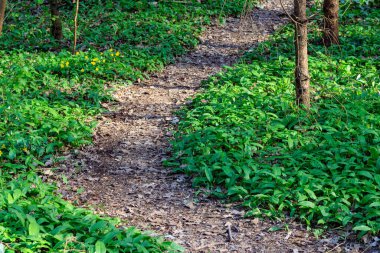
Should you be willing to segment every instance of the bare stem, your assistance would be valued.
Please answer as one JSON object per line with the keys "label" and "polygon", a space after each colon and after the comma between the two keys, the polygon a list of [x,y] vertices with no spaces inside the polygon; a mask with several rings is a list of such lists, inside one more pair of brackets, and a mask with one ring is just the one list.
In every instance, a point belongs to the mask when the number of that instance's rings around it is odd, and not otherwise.
{"label": "bare stem", "polygon": [[74,35],[73,52],[71,53],[75,54],[76,53],[77,37],[77,30],[78,26],[77,22],[79,9],[79,0],[76,0],[76,10],[74,20]]}

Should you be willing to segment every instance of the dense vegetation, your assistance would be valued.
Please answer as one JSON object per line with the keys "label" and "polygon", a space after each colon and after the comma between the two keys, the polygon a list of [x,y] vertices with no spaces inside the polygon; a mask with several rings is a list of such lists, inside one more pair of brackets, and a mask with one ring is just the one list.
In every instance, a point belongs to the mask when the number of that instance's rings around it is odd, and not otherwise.
{"label": "dense vegetation", "polygon": [[[186,5],[179,3],[161,3],[153,6],[147,1],[120,1],[116,3],[108,2],[100,7],[95,0],[82,3],[79,23],[81,23],[78,47],[83,49],[75,55],[64,49],[59,52],[53,51],[70,43],[71,36],[70,23],[65,23],[64,30],[67,41],[55,42],[49,33],[50,22],[48,6],[42,5],[31,6],[20,1],[15,1],[9,8],[10,12],[4,28],[4,35],[0,41],[1,68],[0,73],[0,116],[3,120],[0,124],[0,132],[5,134],[0,141],[2,147],[2,158],[8,167],[15,165],[25,167],[32,166],[49,158],[58,149],[68,144],[75,146],[88,143],[91,136],[92,123],[86,120],[100,110],[100,102],[109,99],[110,86],[108,81],[116,80],[128,83],[144,78],[148,73],[159,70],[166,64],[172,61],[174,57],[183,53],[197,44],[197,36],[204,25],[210,23],[210,16],[221,13],[222,2],[210,1],[206,8],[196,3]],[[228,5],[224,7],[228,13],[236,12],[235,5]],[[63,20],[71,20],[69,11],[62,12]]]}
{"label": "dense vegetation", "polygon": [[243,2],[223,5],[223,1],[206,1],[201,5],[195,1],[186,3],[139,1],[108,1],[101,3],[94,1],[81,1],[79,27],[79,52],[73,56],[68,49],[72,39],[72,4],[69,0],[61,10],[65,40],[56,43],[50,34],[51,20],[47,5],[26,1],[8,1],[7,16],[0,45],[0,134],[0,246],[5,245],[9,252],[71,252],[85,250],[89,252],[151,252],[178,251],[179,247],[172,243],[145,235],[133,228],[119,229],[114,221],[99,217],[86,210],[79,209],[67,203],[55,194],[55,187],[42,181],[34,170],[65,149],[90,143],[94,125],[93,116],[102,111],[100,102],[109,100],[112,89],[121,83],[128,84],[144,77],[151,72],[159,70],[165,65],[197,44],[197,35],[202,31],[202,25],[209,24],[211,15],[221,15],[223,9],[226,14],[236,13]]}
{"label": "dense vegetation", "polygon": [[87,210],[75,207],[60,198],[54,195],[55,187],[45,183],[33,173],[25,173],[12,178],[5,173],[1,174],[0,189],[0,242],[6,246],[8,252],[95,252],[99,253],[112,252],[180,252],[181,248],[170,242],[166,242],[161,238],[156,238],[143,233],[132,227],[128,228],[117,227],[119,221],[99,217]]}
{"label": "dense vegetation", "polygon": [[[327,226],[345,226],[363,234],[369,232],[376,233],[380,231],[380,63],[379,59],[380,45],[380,10],[350,9],[345,15],[341,25],[341,45],[327,49],[318,45],[321,35],[314,31],[310,36],[312,44],[309,57],[313,99],[310,112],[298,108],[294,102],[294,63],[293,28],[287,25],[269,41],[261,44],[246,55],[241,63],[213,77],[205,83],[203,93],[196,96],[190,105],[179,112],[181,119],[173,145],[173,159],[170,164],[179,170],[194,175],[194,185],[209,187],[217,197],[229,196],[233,200],[241,200],[248,209],[247,215],[283,218],[285,214],[299,219],[311,227],[323,229]],[[318,30],[313,23],[312,31]]]}

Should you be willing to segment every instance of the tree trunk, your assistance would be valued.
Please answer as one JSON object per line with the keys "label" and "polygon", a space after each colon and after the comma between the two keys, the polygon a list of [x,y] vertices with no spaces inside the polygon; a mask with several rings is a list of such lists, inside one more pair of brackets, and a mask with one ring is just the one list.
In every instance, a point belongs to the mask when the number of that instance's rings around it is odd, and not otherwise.
{"label": "tree trunk", "polygon": [[74,20],[74,40],[72,54],[75,54],[76,53],[77,37],[78,21],[79,4],[79,0],[76,0],[76,6]]}
{"label": "tree trunk", "polygon": [[307,24],[308,22],[306,14],[306,0],[294,0],[294,13],[295,35],[296,66],[295,73],[296,102],[298,105],[302,105],[307,108],[310,108],[310,97],[309,84],[310,80],[308,68],[308,39]]}
{"label": "tree trunk", "polygon": [[49,0],[51,16],[52,20],[52,25],[51,32],[53,37],[57,40],[62,40],[63,36],[62,29],[62,23],[60,18],[59,9],[59,0]]}
{"label": "tree trunk", "polygon": [[0,0],[0,35],[2,34],[3,22],[4,22],[5,14],[6,5],[7,1],[5,0]]}
{"label": "tree trunk", "polygon": [[339,12],[339,0],[324,0],[323,6],[324,20],[323,35],[323,39],[324,45],[329,46],[332,44],[339,44],[339,25],[338,20],[339,20],[338,16]]}

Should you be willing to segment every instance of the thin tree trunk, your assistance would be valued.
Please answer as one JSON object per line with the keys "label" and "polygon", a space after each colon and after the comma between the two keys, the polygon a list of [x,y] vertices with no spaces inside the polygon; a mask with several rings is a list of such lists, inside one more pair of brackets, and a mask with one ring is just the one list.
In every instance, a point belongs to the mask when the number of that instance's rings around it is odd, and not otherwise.
{"label": "thin tree trunk", "polygon": [[339,44],[339,17],[338,19],[339,11],[339,0],[324,0],[323,6],[324,20],[323,35],[323,39],[324,45],[329,46],[332,44]]}
{"label": "thin tree trunk", "polygon": [[302,105],[306,107],[306,108],[310,108],[310,80],[308,68],[308,37],[307,24],[308,22],[306,14],[306,0],[294,0],[294,13],[295,35],[296,66],[295,73],[296,102],[298,105]]}
{"label": "thin tree trunk", "polygon": [[76,50],[77,40],[77,32],[78,24],[77,24],[79,8],[79,0],[76,0],[76,7],[74,21],[74,38],[73,49],[72,54],[75,54]]}
{"label": "thin tree trunk", "polygon": [[7,1],[5,0],[0,0],[0,35],[2,34],[3,22],[4,22],[5,14],[6,5]]}
{"label": "thin tree trunk", "polygon": [[52,22],[52,28],[51,32],[53,37],[57,40],[62,40],[63,36],[62,27],[62,23],[60,18],[59,7],[59,0],[49,0],[50,5],[50,9]]}

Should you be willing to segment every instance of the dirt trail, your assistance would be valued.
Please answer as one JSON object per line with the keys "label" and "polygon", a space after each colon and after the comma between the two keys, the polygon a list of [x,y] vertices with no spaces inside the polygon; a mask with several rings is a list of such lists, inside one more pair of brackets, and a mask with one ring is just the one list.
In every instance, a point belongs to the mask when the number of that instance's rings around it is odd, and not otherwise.
{"label": "dirt trail", "polygon": [[[118,104],[108,105],[112,110],[107,114],[102,116],[101,122],[97,129],[94,145],[83,150],[73,159],[77,163],[66,164],[65,171],[72,175],[70,179],[75,188],[84,187],[84,192],[79,196],[66,193],[67,197],[77,201],[81,204],[93,206],[98,213],[114,216],[127,220],[129,224],[145,230],[152,230],[159,234],[184,246],[190,252],[324,252],[333,245],[327,245],[332,240],[315,241],[300,224],[289,223],[289,232],[284,230],[269,232],[270,228],[284,224],[275,222],[244,219],[242,211],[227,204],[201,197],[196,197],[189,178],[183,175],[172,174],[170,170],[162,166],[162,161],[166,156],[171,125],[176,123],[177,119],[171,114],[197,91],[202,80],[221,70],[223,66],[233,64],[245,50],[264,40],[280,25],[287,21],[282,12],[278,0],[274,0],[264,4],[263,8],[254,10],[244,26],[239,19],[228,18],[224,26],[210,26],[201,38],[201,44],[192,52],[178,59],[175,64],[166,67],[164,71],[153,76],[150,80],[121,89],[115,94]],[[233,239],[229,238],[227,231],[229,224]],[[81,168],[80,172],[73,173],[77,167]]]}

